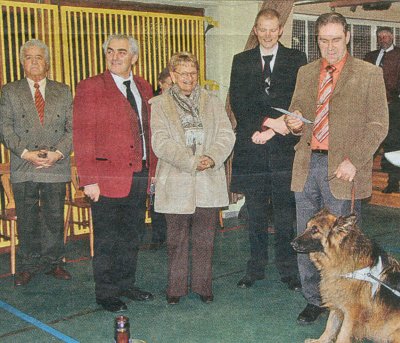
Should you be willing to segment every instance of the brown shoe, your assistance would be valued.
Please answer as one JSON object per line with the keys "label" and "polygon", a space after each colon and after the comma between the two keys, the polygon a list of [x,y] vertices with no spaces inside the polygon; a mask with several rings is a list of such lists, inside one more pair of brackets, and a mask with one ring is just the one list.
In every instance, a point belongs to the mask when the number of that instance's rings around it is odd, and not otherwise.
{"label": "brown shoe", "polygon": [[45,273],[47,275],[52,275],[54,278],[62,280],[70,280],[71,278],[71,276],[69,272],[64,269],[60,266],[58,266],[53,269]]}
{"label": "brown shoe", "polygon": [[15,278],[15,286],[23,286],[28,284],[32,278],[33,276],[33,274],[29,272],[25,271],[24,272],[18,273]]}

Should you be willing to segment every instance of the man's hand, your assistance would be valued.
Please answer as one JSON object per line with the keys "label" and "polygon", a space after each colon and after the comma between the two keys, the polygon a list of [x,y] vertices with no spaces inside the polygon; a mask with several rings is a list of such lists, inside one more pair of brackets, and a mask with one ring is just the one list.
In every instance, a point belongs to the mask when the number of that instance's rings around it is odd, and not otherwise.
{"label": "man's hand", "polygon": [[290,133],[288,128],[284,120],[285,115],[282,115],[282,116],[276,119],[271,118],[267,118],[263,123],[263,126],[268,127],[275,131],[275,132],[280,134],[282,135],[286,135]]}
{"label": "man's hand", "polygon": [[334,174],[335,174],[338,179],[341,179],[347,181],[352,182],[355,176],[356,172],[356,168],[351,162],[349,159],[345,159],[344,161],[340,163]]}
{"label": "man's hand", "polygon": [[84,186],[84,192],[92,201],[97,202],[99,198],[100,194],[100,189],[97,183],[92,185],[90,185]]}
{"label": "man's hand", "polygon": [[34,165],[38,168],[47,168],[48,159],[46,155],[46,157],[39,157],[41,156],[45,156],[41,154],[43,154],[43,151],[25,151],[21,157]]}
{"label": "man's hand", "polygon": [[253,143],[258,144],[264,144],[274,136],[275,136],[275,134],[274,130],[270,129],[267,130],[262,132],[258,131],[257,131],[252,135],[252,139]]}
{"label": "man's hand", "polygon": [[198,164],[196,168],[197,171],[201,171],[205,170],[209,168],[213,168],[215,166],[215,162],[208,156],[204,155],[201,155]]}
{"label": "man's hand", "polygon": [[50,167],[54,165],[56,162],[62,158],[62,155],[58,152],[46,151],[47,155],[47,160],[46,167]]}
{"label": "man's hand", "polygon": [[[304,124],[304,122],[297,118],[288,115],[284,115],[284,120],[289,130],[295,134],[299,133],[302,131]],[[302,116],[301,112],[300,112],[297,110],[296,110],[292,112],[300,116]]]}

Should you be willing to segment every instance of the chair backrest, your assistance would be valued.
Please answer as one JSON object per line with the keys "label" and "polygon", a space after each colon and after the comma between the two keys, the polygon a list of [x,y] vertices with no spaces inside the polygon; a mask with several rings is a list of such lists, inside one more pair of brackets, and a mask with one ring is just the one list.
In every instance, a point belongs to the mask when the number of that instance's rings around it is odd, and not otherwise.
{"label": "chair backrest", "polygon": [[71,167],[71,182],[75,191],[74,198],[85,198],[85,196],[84,191],[80,188],[79,183],[79,179],[77,171],[77,167],[72,162]]}

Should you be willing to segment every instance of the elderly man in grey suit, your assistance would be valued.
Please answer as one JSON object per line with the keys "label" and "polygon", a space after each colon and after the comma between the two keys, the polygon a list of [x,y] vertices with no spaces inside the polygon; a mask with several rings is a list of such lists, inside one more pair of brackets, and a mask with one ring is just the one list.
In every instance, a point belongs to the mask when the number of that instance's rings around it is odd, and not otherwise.
{"label": "elderly man in grey suit", "polygon": [[40,271],[59,279],[68,280],[72,276],[61,266],[64,255],[63,234],[63,220],[66,183],[70,180],[70,155],[72,148],[72,97],[68,86],[45,78],[49,68],[49,49],[41,40],[29,40],[21,47],[20,54],[21,63],[24,69],[26,78],[7,84],[3,87],[0,102],[0,128],[3,142],[10,151],[11,165],[11,181],[15,199],[18,222],[19,249],[17,259],[17,275],[14,283],[18,286],[27,285],[33,276]]}

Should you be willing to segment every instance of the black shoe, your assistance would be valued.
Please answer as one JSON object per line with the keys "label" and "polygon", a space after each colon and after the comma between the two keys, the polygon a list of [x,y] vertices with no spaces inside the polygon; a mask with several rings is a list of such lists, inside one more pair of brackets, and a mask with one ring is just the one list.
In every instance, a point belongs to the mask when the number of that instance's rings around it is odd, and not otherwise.
{"label": "black shoe", "polygon": [[301,287],[301,283],[297,277],[282,277],[281,280],[284,283],[286,283],[289,290],[292,290],[297,292],[301,291],[302,285]]}
{"label": "black shoe", "polygon": [[180,297],[176,296],[177,297],[171,296],[172,297],[168,296],[165,298],[167,299],[167,303],[170,305],[174,305],[179,303],[180,299]]}
{"label": "black shoe", "polygon": [[96,303],[102,306],[106,311],[113,312],[119,312],[126,311],[127,307],[125,303],[118,298],[116,297],[107,297],[109,298],[100,299],[96,299]]}
{"label": "black shoe", "polygon": [[386,188],[382,190],[382,193],[388,194],[392,193],[396,193],[399,192],[399,188],[398,186],[393,184],[389,184]]}
{"label": "black shoe", "polygon": [[321,307],[311,304],[307,304],[307,305],[303,311],[301,312],[297,318],[297,323],[301,325],[306,325],[314,323],[319,317],[322,314],[326,311],[326,308]]}
{"label": "black shoe", "polygon": [[211,304],[209,303],[213,302],[214,298],[214,296],[212,295],[207,296],[201,295],[200,296],[200,300],[205,303],[207,304]]}
{"label": "black shoe", "polygon": [[135,288],[128,289],[120,292],[119,296],[124,296],[132,300],[137,301],[144,301],[153,300],[154,298],[154,296],[149,292],[141,290],[139,288],[133,287]]}
{"label": "black shoe", "polygon": [[265,278],[265,276],[254,276],[246,274],[246,275],[239,280],[237,284],[237,287],[242,288],[250,288],[254,284],[256,280],[261,280]]}

